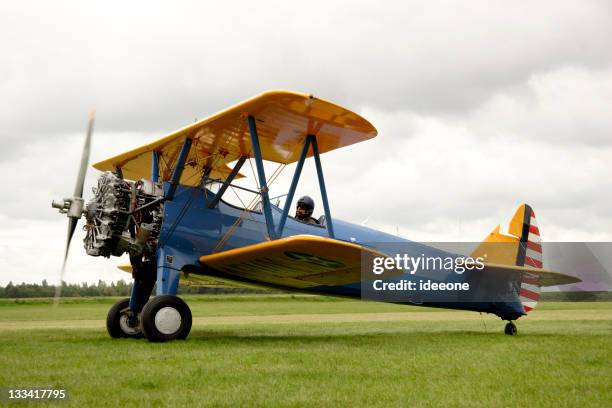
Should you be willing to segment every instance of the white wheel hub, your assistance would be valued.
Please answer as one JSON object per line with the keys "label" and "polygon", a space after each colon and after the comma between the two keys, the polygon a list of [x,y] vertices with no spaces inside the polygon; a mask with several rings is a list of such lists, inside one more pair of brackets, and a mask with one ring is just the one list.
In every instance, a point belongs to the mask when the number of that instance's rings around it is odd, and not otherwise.
{"label": "white wheel hub", "polygon": [[154,321],[155,321],[155,326],[159,332],[164,334],[169,335],[176,333],[179,329],[181,325],[182,321],[181,316],[178,310],[172,307],[163,307],[156,313]]}
{"label": "white wheel hub", "polygon": [[120,316],[119,320],[119,324],[122,331],[128,335],[135,335],[139,333],[140,333],[140,329],[138,325],[134,327],[132,327],[128,324],[128,320],[129,318],[127,314],[128,313],[122,313]]}

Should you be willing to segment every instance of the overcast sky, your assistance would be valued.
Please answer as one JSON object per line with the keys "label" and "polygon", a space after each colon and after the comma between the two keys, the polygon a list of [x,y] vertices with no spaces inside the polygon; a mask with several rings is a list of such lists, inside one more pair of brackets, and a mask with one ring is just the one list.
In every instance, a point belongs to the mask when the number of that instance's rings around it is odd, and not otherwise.
{"label": "overcast sky", "polygon": [[[417,240],[442,241],[479,241],[497,224],[506,224],[519,204],[526,201],[535,209],[544,241],[612,241],[612,3],[608,1],[419,1],[310,1],[299,7],[291,2],[120,2],[0,2],[0,165],[4,193],[0,201],[0,283],[57,281],[65,242],[66,218],[50,207],[51,199],[72,194],[89,110],[98,110],[91,162],[95,162],[148,142],[267,89],[281,88],[311,93],[340,104],[365,116],[377,127],[380,136],[370,141],[322,156],[333,216]],[[130,278],[113,267],[127,260],[87,257],[82,247],[83,231],[77,230],[65,279],[74,282]],[[297,194],[312,193],[319,205],[315,213],[322,213],[313,165],[307,165]],[[286,192],[292,167],[287,168],[273,188],[272,195]],[[98,173],[90,168],[86,188],[89,193]]]}

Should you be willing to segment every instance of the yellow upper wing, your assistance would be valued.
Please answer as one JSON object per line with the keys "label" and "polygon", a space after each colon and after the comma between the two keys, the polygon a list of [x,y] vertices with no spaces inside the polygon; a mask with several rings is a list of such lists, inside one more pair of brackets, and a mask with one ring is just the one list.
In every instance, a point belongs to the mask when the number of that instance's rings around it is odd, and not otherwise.
{"label": "yellow upper wing", "polygon": [[305,138],[307,134],[316,135],[320,154],[375,137],[377,130],[363,117],[340,106],[307,94],[281,90],[276,90],[263,93],[177,131],[159,140],[95,164],[96,169],[103,171],[121,168],[126,179],[150,178],[151,152],[156,150],[160,157],[160,171],[162,181],[170,178],[177,155],[185,138],[191,138],[193,142],[180,183],[186,185],[198,185],[201,172],[204,167],[212,167],[211,177],[224,179],[231,170],[226,165],[242,156],[252,156],[247,117],[251,114],[256,120],[263,159],[285,164],[297,161]]}

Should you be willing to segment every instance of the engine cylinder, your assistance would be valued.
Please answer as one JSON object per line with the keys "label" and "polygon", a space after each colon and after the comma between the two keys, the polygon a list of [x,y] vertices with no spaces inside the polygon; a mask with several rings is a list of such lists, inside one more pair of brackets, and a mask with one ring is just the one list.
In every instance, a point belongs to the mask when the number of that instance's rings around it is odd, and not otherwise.
{"label": "engine cylinder", "polygon": [[93,256],[120,256],[127,251],[132,256],[141,256],[152,257],[155,253],[163,216],[163,190],[160,183],[154,183],[148,180],[141,180],[134,182],[123,179],[111,172],[105,172],[98,178],[98,185],[94,190],[94,197],[87,203],[85,213],[87,221],[84,243],[87,254]]}

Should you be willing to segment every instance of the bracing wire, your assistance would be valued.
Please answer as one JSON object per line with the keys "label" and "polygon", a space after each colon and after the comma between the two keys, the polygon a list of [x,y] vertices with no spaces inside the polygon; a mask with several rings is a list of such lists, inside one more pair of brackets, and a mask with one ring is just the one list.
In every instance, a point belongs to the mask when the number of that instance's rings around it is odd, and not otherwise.
{"label": "bracing wire", "polygon": [[[258,201],[259,196],[257,194],[249,203],[249,205],[244,207],[244,209],[233,224],[229,227],[227,231],[217,244],[213,250],[212,253],[218,252],[225,244],[233,234],[237,228],[247,215],[250,215],[250,213]],[[282,172],[286,166],[285,164],[279,162],[279,165],[270,177],[270,179],[268,183],[268,187],[270,187]]]}

